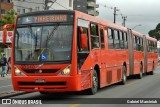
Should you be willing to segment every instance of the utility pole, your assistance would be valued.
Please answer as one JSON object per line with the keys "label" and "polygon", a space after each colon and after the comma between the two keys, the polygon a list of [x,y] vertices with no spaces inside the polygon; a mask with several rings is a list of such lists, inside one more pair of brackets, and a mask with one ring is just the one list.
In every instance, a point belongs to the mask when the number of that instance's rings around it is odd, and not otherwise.
{"label": "utility pole", "polygon": [[48,10],[48,6],[49,0],[45,0],[45,3],[44,10]]}
{"label": "utility pole", "polygon": [[120,10],[116,8],[118,7],[114,7],[114,23],[116,23],[116,14],[117,16],[116,12]]}
{"label": "utility pole", "polygon": [[125,23],[127,19],[127,16],[122,16],[123,22],[122,24],[125,28]]}

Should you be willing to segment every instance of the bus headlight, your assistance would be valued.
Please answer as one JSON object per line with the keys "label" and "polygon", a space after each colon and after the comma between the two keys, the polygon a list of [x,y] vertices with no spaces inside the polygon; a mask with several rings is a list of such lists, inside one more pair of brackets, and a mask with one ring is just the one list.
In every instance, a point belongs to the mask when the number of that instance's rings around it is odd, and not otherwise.
{"label": "bus headlight", "polygon": [[19,70],[19,69],[15,67],[15,74],[18,76],[24,76],[25,74]]}
{"label": "bus headlight", "polygon": [[70,66],[67,67],[58,74],[59,75],[70,75]]}

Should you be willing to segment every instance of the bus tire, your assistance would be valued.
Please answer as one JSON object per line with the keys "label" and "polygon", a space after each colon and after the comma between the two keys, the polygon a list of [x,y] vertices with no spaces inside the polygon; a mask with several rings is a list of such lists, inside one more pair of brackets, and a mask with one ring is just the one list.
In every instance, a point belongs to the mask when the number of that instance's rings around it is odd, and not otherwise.
{"label": "bus tire", "polygon": [[142,79],[143,75],[143,67],[141,63],[140,65],[140,73],[138,75],[138,79]]}
{"label": "bus tire", "polygon": [[153,75],[154,75],[154,62],[152,65],[152,71],[148,74]]}
{"label": "bus tire", "polygon": [[123,66],[122,71],[122,79],[121,84],[124,85],[125,85],[127,80],[126,72],[126,68],[127,67]]}
{"label": "bus tire", "polygon": [[38,92],[43,95],[48,94],[50,93],[48,92]]}
{"label": "bus tire", "polygon": [[88,89],[87,93],[90,95],[94,95],[98,90],[98,76],[96,70],[93,70],[92,79],[92,87],[89,89]]}

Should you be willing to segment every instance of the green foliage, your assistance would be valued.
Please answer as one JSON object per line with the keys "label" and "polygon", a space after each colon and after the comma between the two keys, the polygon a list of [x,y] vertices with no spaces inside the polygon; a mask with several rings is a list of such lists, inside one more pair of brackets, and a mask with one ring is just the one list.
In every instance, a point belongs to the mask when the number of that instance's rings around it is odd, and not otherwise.
{"label": "green foliage", "polygon": [[14,24],[15,22],[16,17],[17,13],[16,11],[12,9],[13,10],[10,10],[4,15],[2,19],[0,19],[0,23],[2,23],[0,25],[3,26],[6,24]]}
{"label": "green foliage", "polygon": [[160,40],[160,22],[156,27],[155,29],[149,31],[149,35],[152,37],[157,38],[155,39]]}

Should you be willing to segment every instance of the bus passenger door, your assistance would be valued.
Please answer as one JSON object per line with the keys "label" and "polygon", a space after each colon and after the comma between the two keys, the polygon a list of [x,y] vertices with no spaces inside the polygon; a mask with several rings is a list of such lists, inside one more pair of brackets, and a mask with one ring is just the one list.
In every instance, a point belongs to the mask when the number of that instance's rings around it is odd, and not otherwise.
{"label": "bus passenger door", "polygon": [[133,52],[134,48],[133,50],[133,44],[134,40],[133,42],[132,30],[130,29],[128,29],[128,44],[129,58],[129,75],[132,75],[134,70],[134,50]]}

